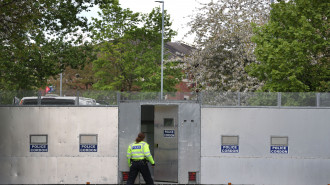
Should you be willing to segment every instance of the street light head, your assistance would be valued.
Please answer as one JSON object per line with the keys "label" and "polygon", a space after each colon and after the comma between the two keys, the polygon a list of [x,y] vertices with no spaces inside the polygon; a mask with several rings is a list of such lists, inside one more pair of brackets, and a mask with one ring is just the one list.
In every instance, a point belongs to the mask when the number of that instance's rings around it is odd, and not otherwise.
{"label": "street light head", "polygon": [[164,1],[154,1],[160,3],[164,3]]}

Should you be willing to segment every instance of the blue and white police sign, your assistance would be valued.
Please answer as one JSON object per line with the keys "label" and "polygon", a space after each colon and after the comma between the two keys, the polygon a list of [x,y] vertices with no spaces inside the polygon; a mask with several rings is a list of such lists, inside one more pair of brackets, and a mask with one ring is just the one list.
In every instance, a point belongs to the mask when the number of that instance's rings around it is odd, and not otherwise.
{"label": "blue and white police sign", "polygon": [[270,151],[270,153],[281,154],[288,154],[288,146],[271,146]]}
{"label": "blue and white police sign", "polygon": [[239,146],[237,145],[222,145],[221,148],[221,153],[239,153]]}
{"label": "blue and white police sign", "polygon": [[175,137],[175,130],[164,130],[164,137]]}
{"label": "blue and white police sign", "polygon": [[133,146],[132,149],[141,149],[141,145],[136,145],[138,146]]}
{"label": "blue and white police sign", "polygon": [[44,144],[40,145],[41,144],[31,144],[30,147],[30,152],[48,152],[48,145]]}
{"label": "blue and white police sign", "polygon": [[79,152],[97,152],[97,144],[80,144],[80,148]]}

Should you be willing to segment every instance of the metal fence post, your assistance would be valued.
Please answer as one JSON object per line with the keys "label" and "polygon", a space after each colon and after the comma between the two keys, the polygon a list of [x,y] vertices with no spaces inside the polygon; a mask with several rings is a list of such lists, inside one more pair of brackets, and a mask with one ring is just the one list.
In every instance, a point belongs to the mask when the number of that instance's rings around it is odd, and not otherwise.
{"label": "metal fence post", "polygon": [[77,92],[76,97],[77,95],[76,99],[77,103],[76,101],[77,106],[79,106],[79,90],[77,90]]}
{"label": "metal fence post", "polygon": [[39,105],[40,107],[41,103],[41,91],[38,91],[38,96],[37,105]]}
{"label": "metal fence post", "polygon": [[281,107],[281,92],[278,92],[277,101],[278,108],[279,107]]}
{"label": "metal fence post", "polygon": [[119,106],[121,96],[120,92],[117,92],[117,105]]}
{"label": "metal fence post", "polygon": [[199,92],[198,90],[197,95],[197,99],[199,102],[201,106],[203,103],[203,92]]}
{"label": "metal fence post", "polygon": [[238,106],[242,105],[241,104],[241,94],[242,93],[238,92]]}
{"label": "metal fence post", "polygon": [[320,107],[320,93],[316,93],[316,106],[319,107]]}

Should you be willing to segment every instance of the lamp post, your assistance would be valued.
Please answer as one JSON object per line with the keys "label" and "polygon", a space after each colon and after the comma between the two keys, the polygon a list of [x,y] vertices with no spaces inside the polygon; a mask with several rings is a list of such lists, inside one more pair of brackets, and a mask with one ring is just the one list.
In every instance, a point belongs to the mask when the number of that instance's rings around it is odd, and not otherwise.
{"label": "lamp post", "polygon": [[164,1],[156,1],[154,2],[162,3],[162,38],[161,53],[161,101],[163,98],[163,59],[164,43]]}

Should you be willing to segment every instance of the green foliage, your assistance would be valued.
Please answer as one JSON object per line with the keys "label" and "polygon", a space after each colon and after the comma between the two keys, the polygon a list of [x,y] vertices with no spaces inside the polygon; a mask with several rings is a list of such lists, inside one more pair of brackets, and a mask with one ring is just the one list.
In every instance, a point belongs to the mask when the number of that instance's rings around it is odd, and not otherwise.
{"label": "green foliage", "polygon": [[329,36],[329,2],[325,0],[292,0],[287,2],[281,1],[272,5],[270,21],[263,26],[258,27],[254,26],[254,31],[255,35],[252,40],[258,45],[254,52],[260,62],[252,64],[247,67],[249,74],[256,77],[260,80],[265,81],[263,88],[264,91],[285,92],[330,91],[330,83]]}
{"label": "green foliage", "polygon": [[15,48],[7,49],[2,50],[0,55],[1,59],[1,77],[5,84],[2,88],[7,89],[29,89],[38,88],[46,84],[47,77],[60,73],[66,66],[70,66],[76,68],[83,65],[88,59],[87,55],[91,55],[92,49],[91,45],[85,45],[78,47],[71,46],[61,41],[50,41],[41,46],[37,44],[21,45]]}
{"label": "green foliage", "polygon": [[[98,12],[102,20],[94,19],[92,28],[93,38],[97,43],[97,48],[98,58],[93,63],[94,70],[96,75],[99,80],[93,87],[97,89],[105,90],[124,91],[159,91],[160,83],[160,64],[161,40],[162,14],[159,8],[154,9],[150,14],[143,14],[135,13],[128,9],[122,9],[117,1],[116,3],[100,6],[102,12]],[[164,89],[167,91],[175,91],[174,86],[178,83],[181,78],[181,69],[176,67],[176,63],[166,63],[164,73]],[[164,40],[169,42],[175,33],[174,31],[170,29],[171,24],[169,15],[165,13],[164,20],[166,29]]]}
{"label": "green foliage", "polygon": [[90,6],[101,3],[110,3],[110,0],[59,0],[55,1],[49,0],[41,0],[37,1],[33,0],[18,1],[12,0],[5,0],[0,2],[0,78],[0,89],[36,89],[46,84],[47,77],[57,74],[64,70],[66,66],[77,67],[83,65],[92,55],[92,46],[87,43],[83,44],[83,35],[78,33],[79,29],[84,32],[88,30],[87,19],[78,14],[84,11],[87,11]]}
{"label": "green foliage", "polygon": [[[89,64],[84,65],[84,68],[72,69],[74,68],[68,67],[62,72],[62,81],[66,83],[62,83],[62,87],[63,91],[70,90],[70,89],[83,90],[91,89],[93,84],[97,81],[97,80],[92,69],[93,68],[92,63],[87,63]],[[52,77],[47,80],[47,85],[55,87],[55,91],[59,89],[60,85],[60,75],[57,75]]]}

